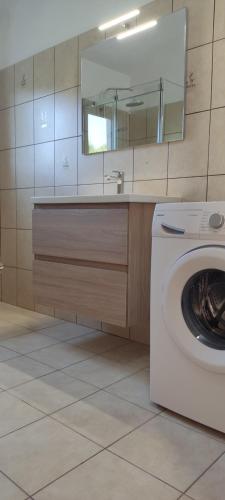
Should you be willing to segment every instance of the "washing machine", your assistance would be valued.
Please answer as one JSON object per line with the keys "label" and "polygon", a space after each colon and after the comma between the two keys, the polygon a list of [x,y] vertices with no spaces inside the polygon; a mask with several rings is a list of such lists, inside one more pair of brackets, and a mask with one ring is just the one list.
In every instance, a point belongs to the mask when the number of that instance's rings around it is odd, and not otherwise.
{"label": "washing machine", "polygon": [[161,204],[156,206],[153,222],[152,235],[151,294],[150,368],[150,397],[152,401],[168,409],[225,433],[225,202],[204,202],[202,203],[183,203]]}

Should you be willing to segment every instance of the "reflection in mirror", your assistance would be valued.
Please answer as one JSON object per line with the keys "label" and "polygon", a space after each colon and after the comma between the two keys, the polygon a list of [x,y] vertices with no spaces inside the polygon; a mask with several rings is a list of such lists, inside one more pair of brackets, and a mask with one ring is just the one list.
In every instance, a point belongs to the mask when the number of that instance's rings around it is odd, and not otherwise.
{"label": "reflection in mirror", "polygon": [[182,9],[173,14],[163,17],[153,24],[151,28],[123,39],[110,38],[86,49],[82,52],[81,67],[82,115],[83,125],[83,150],[85,154],[121,149],[148,143],[159,143],[182,140],[184,135],[185,60],[186,40],[186,10]]}

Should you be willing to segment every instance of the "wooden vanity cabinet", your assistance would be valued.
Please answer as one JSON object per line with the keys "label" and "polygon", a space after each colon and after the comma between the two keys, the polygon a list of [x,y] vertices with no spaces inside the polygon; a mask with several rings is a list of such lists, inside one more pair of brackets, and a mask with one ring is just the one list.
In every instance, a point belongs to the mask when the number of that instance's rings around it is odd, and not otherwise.
{"label": "wooden vanity cabinet", "polygon": [[57,308],[75,311],[81,315],[100,320],[105,323],[123,328],[130,328],[130,337],[138,341],[148,343],[149,335],[150,286],[151,229],[154,204],[148,203],[117,203],[85,204],[35,204],[33,212],[33,275],[35,303],[44,305],[53,306]]}

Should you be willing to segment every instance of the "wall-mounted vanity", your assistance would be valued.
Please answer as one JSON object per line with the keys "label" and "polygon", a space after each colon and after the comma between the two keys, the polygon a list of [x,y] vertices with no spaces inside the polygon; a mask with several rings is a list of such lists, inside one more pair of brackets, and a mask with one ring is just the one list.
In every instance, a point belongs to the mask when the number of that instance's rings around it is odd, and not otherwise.
{"label": "wall-mounted vanity", "polygon": [[97,319],[109,324],[130,329],[130,337],[138,341],[148,343],[149,335],[149,299],[151,236],[151,225],[155,202],[169,201],[167,197],[144,196],[132,195],[98,196],[90,196],[38,198],[34,199],[33,222],[33,252],[34,294],[36,303],[76,312],[83,316]]}

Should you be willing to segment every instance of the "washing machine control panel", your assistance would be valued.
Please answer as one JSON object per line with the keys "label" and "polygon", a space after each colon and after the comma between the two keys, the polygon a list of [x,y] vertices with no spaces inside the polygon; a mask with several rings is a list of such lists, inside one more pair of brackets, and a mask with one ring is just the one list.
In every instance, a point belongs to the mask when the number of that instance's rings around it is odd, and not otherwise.
{"label": "washing machine control panel", "polygon": [[210,240],[221,241],[225,242],[225,201],[217,202],[190,202],[163,204],[157,204],[154,215],[152,229],[152,236],[191,239]]}

